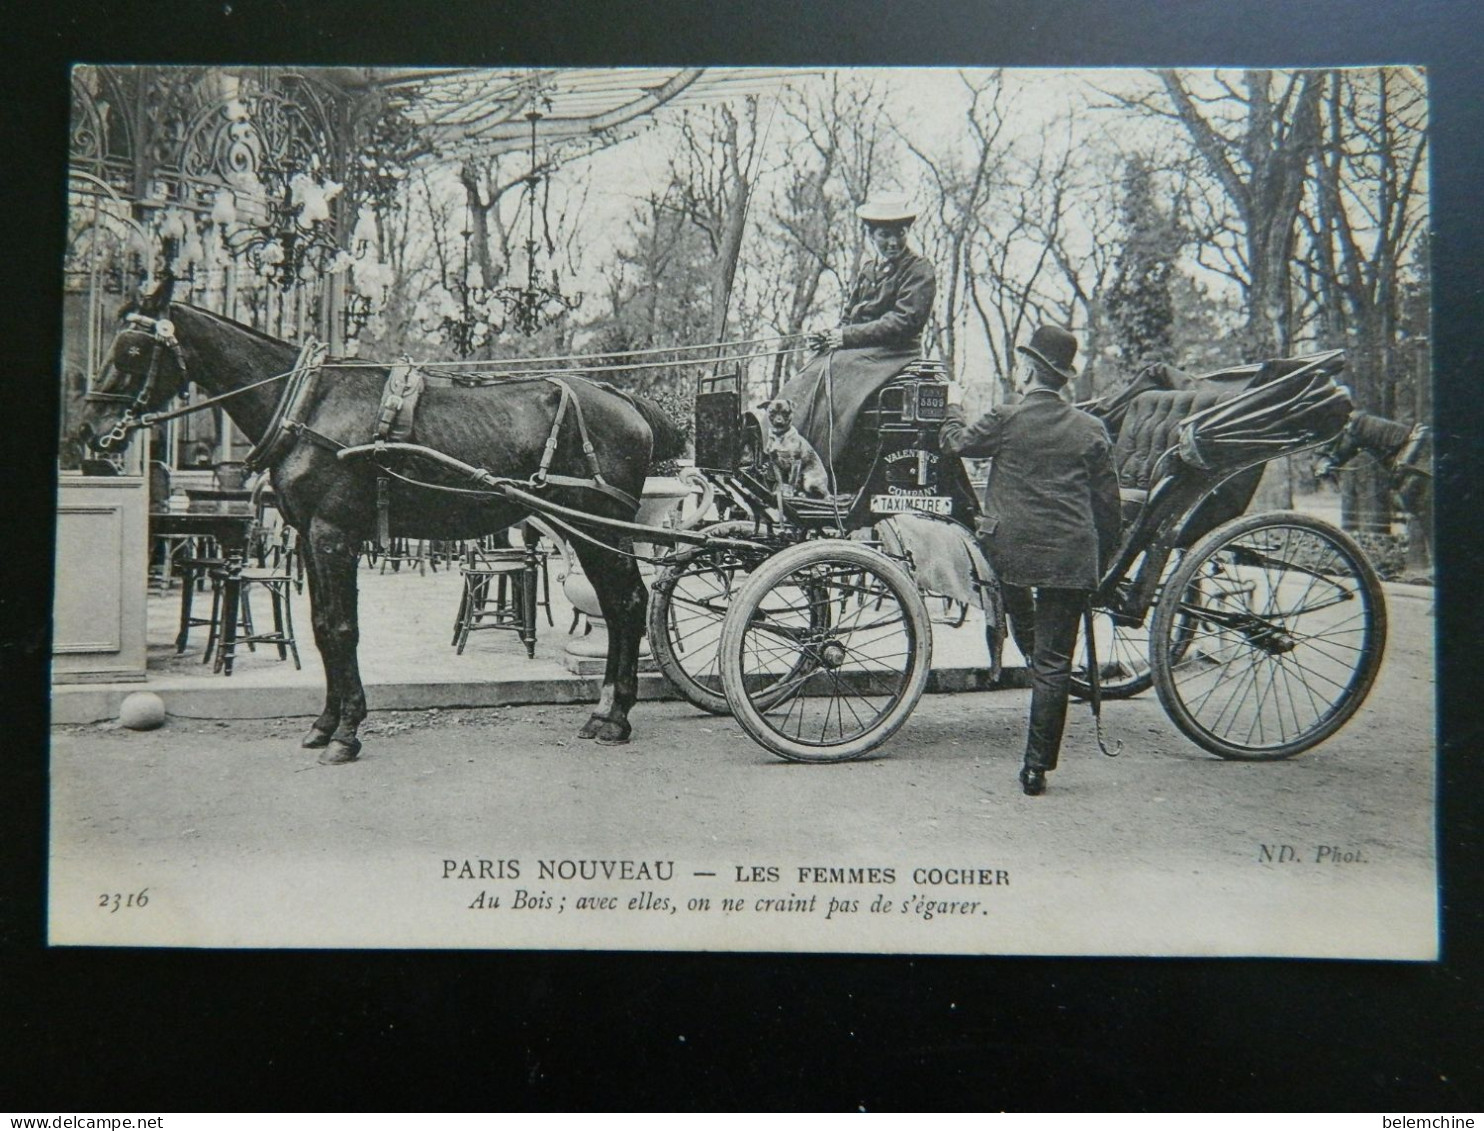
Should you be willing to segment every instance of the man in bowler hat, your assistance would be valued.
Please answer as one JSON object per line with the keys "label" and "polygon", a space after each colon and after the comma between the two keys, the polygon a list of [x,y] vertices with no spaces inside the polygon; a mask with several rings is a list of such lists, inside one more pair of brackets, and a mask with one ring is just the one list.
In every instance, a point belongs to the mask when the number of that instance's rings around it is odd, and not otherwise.
{"label": "man in bowler hat", "polygon": [[1066,713],[1072,655],[1083,610],[1117,544],[1121,524],[1118,486],[1110,439],[1102,422],[1068,404],[1061,392],[1074,375],[1077,339],[1063,327],[1048,325],[1035,330],[1028,345],[1019,346],[1019,376],[1026,392],[1017,404],[996,406],[971,426],[966,422],[957,385],[950,387],[948,415],[940,433],[943,451],[952,455],[993,458],[979,526],[981,540],[1000,580],[1015,642],[1032,666],[1032,695],[1029,730],[1020,781],[1026,795],[1044,793],[1047,772],[1056,768]]}

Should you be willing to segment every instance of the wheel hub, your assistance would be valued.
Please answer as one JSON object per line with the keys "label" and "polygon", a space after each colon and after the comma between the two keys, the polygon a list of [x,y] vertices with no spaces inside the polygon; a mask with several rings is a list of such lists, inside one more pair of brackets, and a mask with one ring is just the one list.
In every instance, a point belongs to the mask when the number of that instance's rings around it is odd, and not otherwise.
{"label": "wheel hub", "polygon": [[818,649],[819,659],[822,666],[832,670],[837,669],[842,666],[847,657],[847,648],[837,640],[831,640],[824,642]]}

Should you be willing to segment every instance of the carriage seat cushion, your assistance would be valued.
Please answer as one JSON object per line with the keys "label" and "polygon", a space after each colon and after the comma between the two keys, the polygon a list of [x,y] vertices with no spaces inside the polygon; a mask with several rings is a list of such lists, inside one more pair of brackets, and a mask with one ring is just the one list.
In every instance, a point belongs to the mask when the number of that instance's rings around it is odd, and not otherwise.
{"label": "carriage seat cushion", "polygon": [[1121,489],[1130,493],[1130,501],[1137,497],[1132,492],[1146,492],[1151,485],[1152,474],[1161,455],[1176,443],[1179,424],[1190,415],[1210,407],[1234,394],[1236,390],[1196,387],[1171,390],[1153,390],[1142,393],[1129,402],[1114,448],[1114,458]]}

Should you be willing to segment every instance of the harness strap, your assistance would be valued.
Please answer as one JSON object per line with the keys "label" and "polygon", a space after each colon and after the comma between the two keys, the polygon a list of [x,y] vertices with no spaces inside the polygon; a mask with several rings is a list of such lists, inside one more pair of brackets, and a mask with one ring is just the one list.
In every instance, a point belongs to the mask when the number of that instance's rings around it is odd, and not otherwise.
{"label": "harness strap", "polygon": [[1430,438],[1430,429],[1427,424],[1419,423],[1413,426],[1405,441],[1392,460],[1393,466],[1399,471],[1413,471],[1431,477],[1433,471],[1425,457],[1425,448]]}
{"label": "harness strap", "polygon": [[328,350],[327,346],[310,337],[303,345],[263,437],[246,457],[245,464],[249,472],[271,467],[287,454],[299,432],[304,411]]}
{"label": "harness strap", "polygon": [[392,440],[400,441],[409,439],[414,428],[416,409],[425,383],[422,375],[414,366],[410,358],[405,355],[389,371],[378,412],[378,417],[375,429],[375,438],[380,441]]}
{"label": "harness strap", "polygon": [[[560,429],[569,403],[575,399],[569,386],[564,381],[548,378],[549,382],[560,388],[561,394],[550,433],[546,441],[538,469],[532,481],[537,483],[546,481],[549,468],[558,445]],[[579,417],[579,429],[581,432],[581,423]]]}
{"label": "harness strap", "polygon": [[296,421],[285,425],[285,431],[292,434],[297,438],[301,438],[337,455],[341,451],[347,449],[346,445],[312,429],[301,422]]}
{"label": "harness strap", "polygon": [[389,517],[390,478],[385,473],[377,476],[377,499],[376,503],[377,517],[375,547],[378,553],[386,552],[390,546]]}
{"label": "harness strap", "polygon": [[[578,428],[580,444],[591,476],[595,484],[601,489],[607,486],[602,475],[596,452],[588,434],[580,400],[563,381],[555,378],[547,378],[553,383],[562,387],[564,393],[562,408],[564,408],[568,399],[571,401]],[[555,427],[552,434],[555,439],[556,432]]]}
{"label": "harness strap", "polygon": [[595,478],[591,480],[557,474],[550,474],[540,483],[533,482],[529,484],[533,489],[543,486],[573,487],[598,491],[626,505],[637,509],[639,502],[635,497],[624,491],[611,485],[599,478]]}
{"label": "harness strap", "polygon": [[[516,487],[522,488],[522,498],[533,498],[523,492],[539,491],[548,486],[567,487],[598,491],[636,510],[640,501],[630,494],[605,482],[554,474],[542,482],[494,476],[489,472],[422,445],[402,442],[389,442],[381,445],[374,443],[353,446],[335,445],[336,454],[342,459],[366,455],[411,454],[432,460],[465,474],[476,481],[496,488],[503,493]],[[649,531],[645,527],[629,523],[637,531]],[[544,505],[560,510],[565,509],[552,502]],[[436,489],[438,484],[417,484],[426,487]],[[325,440],[326,445],[334,445],[334,441]]]}

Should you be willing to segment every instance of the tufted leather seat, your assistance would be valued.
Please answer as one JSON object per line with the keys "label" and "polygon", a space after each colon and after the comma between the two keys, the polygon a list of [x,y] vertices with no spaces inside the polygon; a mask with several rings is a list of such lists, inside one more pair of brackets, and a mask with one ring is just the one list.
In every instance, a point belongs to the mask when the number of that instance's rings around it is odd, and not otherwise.
{"label": "tufted leather seat", "polygon": [[1179,424],[1187,417],[1214,405],[1232,394],[1224,389],[1193,388],[1177,390],[1155,390],[1143,393],[1129,403],[1114,449],[1114,457],[1121,487],[1148,490],[1159,458],[1177,442]]}
{"label": "tufted leather seat", "polygon": [[1228,387],[1149,390],[1129,400],[1114,447],[1114,458],[1120,486],[1124,524],[1134,521],[1147,499],[1160,458],[1177,442],[1179,425],[1185,418],[1232,396],[1237,391]]}

